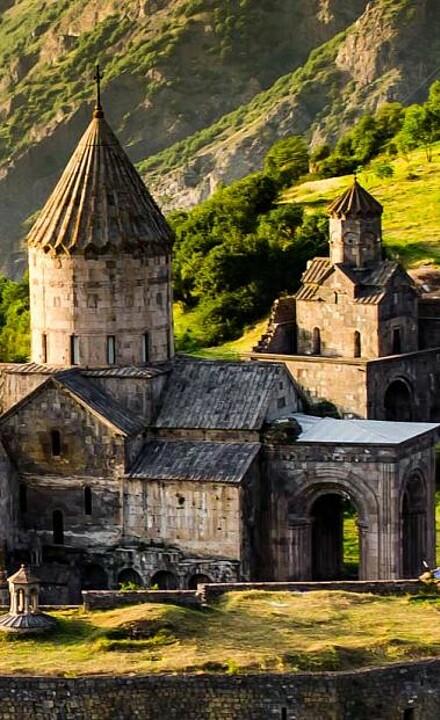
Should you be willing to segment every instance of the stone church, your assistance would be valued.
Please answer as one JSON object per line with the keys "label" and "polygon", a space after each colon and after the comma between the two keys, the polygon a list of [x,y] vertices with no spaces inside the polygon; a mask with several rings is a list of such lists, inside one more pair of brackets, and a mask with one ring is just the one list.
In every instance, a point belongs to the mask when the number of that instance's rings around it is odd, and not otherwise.
{"label": "stone church", "polygon": [[383,258],[381,220],[383,207],[355,180],[352,186],[328,208],[330,216],[330,256],[311,260],[302,278],[302,285],[295,296],[279,299],[274,306],[267,331],[255,349],[255,356],[283,360],[312,404],[326,400],[334,404],[340,415],[381,420],[418,421],[440,421],[440,295],[425,285],[417,284],[395,261]]}
{"label": "stone church", "polygon": [[[23,561],[30,562],[43,582],[43,602],[78,602],[81,589],[115,588],[126,582],[162,588],[192,588],[202,581],[339,579],[343,572],[343,506],[349,500],[357,510],[360,548],[359,578],[375,579],[418,575],[422,558],[434,563],[434,447],[440,427],[434,423],[392,422],[323,418],[307,414],[300,372],[290,373],[283,361],[221,362],[175,356],[173,348],[171,270],[172,234],[164,218],[107,123],[98,102],[90,124],[28,237],[32,348],[30,363],[0,366],[2,412],[0,419],[0,538],[10,573]],[[391,352],[393,343],[416,351],[416,293],[407,276],[392,263],[375,270],[380,254],[380,207],[357,186],[333,211],[332,260],[315,260],[306,272],[304,288],[297,297],[298,349],[307,353],[319,350],[327,362],[350,347],[364,361]],[[384,337],[370,336],[363,328],[379,313],[392,337],[391,346]],[[365,325],[356,324],[357,340],[348,325],[349,305],[358,299]],[[332,334],[317,317],[316,311],[327,306],[332,312]],[[361,217],[343,219],[345,205],[360,202]],[[389,290],[392,298],[385,304],[377,297]],[[310,303],[309,296],[324,296],[324,301]],[[356,391],[347,381],[346,393]],[[350,226],[350,242],[344,228]]]}

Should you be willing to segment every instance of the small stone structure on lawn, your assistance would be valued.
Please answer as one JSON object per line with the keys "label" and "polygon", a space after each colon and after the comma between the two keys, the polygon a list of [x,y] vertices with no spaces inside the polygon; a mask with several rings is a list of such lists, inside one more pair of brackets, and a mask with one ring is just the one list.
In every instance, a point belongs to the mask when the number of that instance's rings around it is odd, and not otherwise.
{"label": "small stone structure on lawn", "polygon": [[40,633],[53,629],[55,625],[54,619],[40,612],[39,607],[39,580],[31,574],[28,568],[23,564],[18,572],[17,572],[8,579],[10,598],[10,608],[8,613],[0,617],[0,630],[10,632],[21,634]]}

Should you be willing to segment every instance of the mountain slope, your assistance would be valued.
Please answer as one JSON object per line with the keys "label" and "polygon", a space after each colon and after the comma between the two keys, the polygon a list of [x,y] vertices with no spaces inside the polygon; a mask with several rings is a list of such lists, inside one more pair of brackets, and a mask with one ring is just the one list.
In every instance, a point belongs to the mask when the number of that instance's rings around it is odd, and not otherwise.
{"label": "mountain slope", "polygon": [[137,161],[205,128],[272,84],[278,77],[300,66],[313,48],[317,47],[354,21],[365,8],[367,0],[152,0],[57,0],[0,0],[0,193],[0,233],[2,240],[0,264],[16,275],[21,264],[14,268],[14,260],[23,258],[22,251],[17,251],[17,242],[23,231],[20,224],[42,204],[87,123],[93,91],[92,72],[97,59],[104,68],[103,99],[108,119],[128,149],[133,160]]}
{"label": "mountain slope", "polygon": [[140,165],[157,193],[171,207],[194,204],[205,198],[221,182],[228,183],[250,172],[260,165],[265,153],[276,140],[288,134],[307,132],[313,146],[334,137],[357,117],[368,110],[374,111],[383,101],[399,101],[406,104],[425,98],[430,83],[440,72],[440,6],[433,0],[421,0],[416,4],[408,0],[378,0],[369,4],[364,12],[352,26],[312,53],[302,68],[277,80],[271,88],[261,93],[237,111],[222,119],[209,129]]}

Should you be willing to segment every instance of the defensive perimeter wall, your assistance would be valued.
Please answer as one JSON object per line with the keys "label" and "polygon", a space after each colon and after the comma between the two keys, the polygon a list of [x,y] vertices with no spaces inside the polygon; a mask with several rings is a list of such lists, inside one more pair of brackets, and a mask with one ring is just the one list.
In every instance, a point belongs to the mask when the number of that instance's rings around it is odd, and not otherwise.
{"label": "defensive perimeter wall", "polygon": [[0,677],[0,720],[177,720],[372,720],[437,720],[440,716],[440,659],[363,671],[334,673],[264,674],[240,676],[214,675],[103,677],[74,678]]}

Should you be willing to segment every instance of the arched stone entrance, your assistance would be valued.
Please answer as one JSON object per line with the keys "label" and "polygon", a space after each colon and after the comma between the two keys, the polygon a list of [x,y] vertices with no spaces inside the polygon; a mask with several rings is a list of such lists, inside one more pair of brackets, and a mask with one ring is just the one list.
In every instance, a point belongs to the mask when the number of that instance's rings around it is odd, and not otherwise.
{"label": "arched stone entrance", "polygon": [[[298,480],[302,487],[288,499],[288,517],[290,541],[288,553],[288,580],[314,580],[349,579],[374,579],[382,577],[380,565],[379,519],[378,500],[371,488],[363,480],[361,476],[342,468],[333,470],[333,477],[328,477],[324,469],[319,469],[313,477],[307,474]],[[351,524],[352,557],[346,555],[344,564],[344,509],[352,510],[345,514],[345,521]]]}
{"label": "arched stone entrance", "polygon": [[178,589],[179,583],[177,576],[173,573],[169,571],[158,571],[151,577],[150,584],[151,587],[156,587],[161,590],[171,590]]}
{"label": "arched stone entrance", "polygon": [[427,558],[427,498],[426,485],[423,477],[418,473],[414,473],[407,481],[403,492],[401,509],[402,545],[402,575],[406,578],[416,578],[423,570],[422,561]]}
{"label": "arched stone entrance", "polygon": [[199,584],[204,584],[212,582],[211,578],[207,575],[202,573],[196,573],[189,578],[188,585],[188,590],[196,590]]}
{"label": "arched stone entrance", "polygon": [[333,492],[321,495],[316,499],[311,508],[312,530],[312,579],[317,581],[330,580],[338,580],[350,577],[356,580],[359,576],[359,564],[361,557],[361,532],[359,526],[354,530],[357,538],[350,538],[352,542],[357,542],[358,548],[356,567],[347,567],[344,563],[344,529],[345,511],[349,506],[357,515],[357,509],[344,493]]}
{"label": "arched stone entrance", "polygon": [[412,390],[409,384],[406,380],[400,378],[393,381],[388,387],[385,393],[384,400],[385,419],[388,421],[413,421],[413,395]]}
{"label": "arched stone entrance", "polygon": [[141,588],[144,584],[142,579],[138,572],[132,568],[125,568],[120,571],[117,577],[117,583],[118,587],[129,585],[133,585]]}

